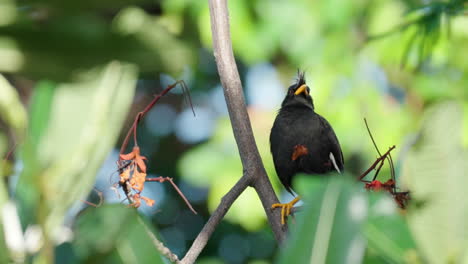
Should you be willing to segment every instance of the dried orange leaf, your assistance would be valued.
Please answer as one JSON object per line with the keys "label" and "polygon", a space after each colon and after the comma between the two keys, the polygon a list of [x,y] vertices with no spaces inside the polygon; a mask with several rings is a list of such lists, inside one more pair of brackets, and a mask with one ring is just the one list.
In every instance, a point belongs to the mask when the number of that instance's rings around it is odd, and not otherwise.
{"label": "dried orange leaf", "polygon": [[132,188],[140,192],[143,190],[145,181],[146,179],[146,173],[138,172],[136,169],[131,180],[130,181]]}
{"label": "dried orange leaf", "polygon": [[122,183],[126,181],[130,178],[130,169],[126,168],[126,170],[125,168],[119,176],[120,176],[120,182]]}
{"label": "dried orange leaf", "polygon": [[365,188],[369,190],[378,191],[382,189],[382,183],[380,181],[376,180],[373,181],[369,183],[366,183]]}
{"label": "dried orange leaf", "polygon": [[145,197],[141,196],[141,200],[142,198],[149,207],[150,205],[150,207],[154,205],[155,201],[152,199]]}
{"label": "dried orange leaf", "polygon": [[139,194],[138,193],[134,195],[133,194],[132,200],[133,198],[133,203],[129,205],[136,208],[140,207],[141,203],[141,198]]}
{"label": "dried orange leaf", "polygon": [[118,155],[120,156],[120,159],[125,160],[133,160],[135,158],[135,154],[133,151],[127,154],[122,154]]}
{"label": "dried orange leaf", "polygon": [[139,156],[136,156],[135,161],[142,172],[146,173],[146,165],[144,161],[145,157],[141,156],[137,155]]}

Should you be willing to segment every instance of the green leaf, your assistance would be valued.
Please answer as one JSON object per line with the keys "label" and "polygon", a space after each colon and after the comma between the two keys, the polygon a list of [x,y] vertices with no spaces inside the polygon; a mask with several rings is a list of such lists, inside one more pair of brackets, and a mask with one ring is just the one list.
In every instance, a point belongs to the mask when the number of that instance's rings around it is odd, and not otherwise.
{"label": "green leaf", "polygon": [[37,175],[41,169],[38,158],[41,152],[39,148],[40,141],[48,126],[54,91],[56,84],[43,81],[45,82],[39,82],[35,89],[31,99],[31,104],[29,114],[29,123],[28,132],[26,136],[25,143],[18,148],[19,152],[24,165],[24,169],[19,180],[19,187],[16,191],[16,197],[19,201],[21,205],[18,209],[20,213],[21,219],[24,225],[31,222],[36,216],[37,211],[35,209],[39,200],[38,178]]}
{"label": "green leaf", "polygon": [[41,81],[35,87],[32,99],[32,104],[30,114],[30,122],[29,135],[33,144],[34,149],[37,150],[38,144],[47,127],[49,119],[50,112],[55,89],[57,85],[55,83],[48,81]]}
{"label": "green leaf", "polygon": [[280,255],[278,263],[360,263],[364,254],[365,242],[360,232],[367,215],[368,205],[367,198],[363,193],[359,192],[355,184],[341,175],[337,175],[325,180],[319,178],[307,176],[302,177],[296,182],[295,186],[310,186],[305,192],[300,192],[306,195],[303,210],[297,215],[297,225],[290,221],[291,235]]}
{"label": "green leaf", "polygon": [[76,238],[73,242],[73,248],[80,262],[94,263],[164,263],[163,258],[159,253],[153,241],[153,232],[149,227],[146,222],[142,220],[135,210],[121,205],[113,204],[115,205],[107,205],[97,208],[89,208],[78,218],[75,229]]}
{"label": "green leaf", "polygon": [[[0,75],[0,120],[10,127],[20,141],[24,136],[27,124],[27,115],[24,107],[19,98],[17,90],[5,79],[3,75]],[[4,166],[7,166],[7,161],[4,160],[5,148],[8,144],[4,134],[0,132],[0,155],[2,160],[0,162],[0,219],[4,220],[3,215],[3,209],[5,204],[9,198],[9,194],[5,179],[4,178]],[[9,256],[5,241],[4,226],[0,224],[0,263],[7,263],[9,260]]]}
{"label": "green leaf", "polygon": [[468,203],[466,203],[466,186],[468,186],[468,154],[461,144],[462,118],[462,109],[458,104],[451,102],[446,102],[433,107],[426,112],[425,119],[419,138],[408,154],[408,158],[404,161],[402,172],[402,178],[411,192],[414,206],[408,211],[408,219],[410,228],[418,245],[427,263],[459,263],[467,256],[468,240]]}
{"label": "green leaf", "polygon": [[6,54],[0,65],[0,71],[11,72],[19,72],[30,77],[67,81],[76,76],[77,71],[86,71],[93,67],[105,65],[113,60],[117,60],[137,64],[142,72],[164,71],[171,73],[176,73],[181,71],[185,65],[190,64],[193,57],[192,52],[181,42],[173,36],[159,23],[139,8],[127,8],[117,15],[114,22],[108,22],[89,13],[62,17],[52,17],[48,22],[40,26],[22,21],[0,28],[0,54]]}
{"label": "green leaf", "polygon": [[16,89],[12,86],[8,82],[3,75],[0,75],[0,94],[2,95],[0,98],[0,118],[8,124],[12,128],[15,133],[16,137],[22,138],[24,134],[27,124],[27,116],[26,111],[23,105],[20,100]]}
{"label": "green leaf", "polygon": [[133,4],[140,4],[151,3],[151,0],[105,0],[95,1],[91,0],[73,1],[49,0],[27,0],[22,2],[22,4],[34,7],[45,7],[54,9],[54,14],[59,12],[72,13],[99,9],[103,9],[105,10],[121,8]]}
{"label": "green leaf", "polygon": [[390,263],[404,263],[406,262],[415,263],[410,261],[418,258],[417,257],[416,245],[413,239],[406,220],[396,209],[395,201],[386,193],[376,193],[370,197],[376,201],[371,205],[370,216],[363,231],[367,240],[368,250],[366,258],[376,258],[380,263],[383,261]]}
{"label": "green leaf", "polygon": [[85,198],[94,184],[97,170],[114,145],[133,98],[137,73],[135,67],[117,62],[113,62],[100,71],[95,70],[81,76],[81,81],[76,83],[60,84],[53,90],[47,85],[42,86],[33,104],[32,110],[43,107],[47,110],[33,114],[46,124],[33,123],[28,139],[21,149],[25,169],[20,177],[17,189],[18,198],[23,201],[22,212],[27,216],[23,218],[24,225],[33,221],[35,212],[41,217],[40,221],[44,228],[45,233],[49,236],[54,233],[55,229],[62,224],[64,215],[71,205]]}

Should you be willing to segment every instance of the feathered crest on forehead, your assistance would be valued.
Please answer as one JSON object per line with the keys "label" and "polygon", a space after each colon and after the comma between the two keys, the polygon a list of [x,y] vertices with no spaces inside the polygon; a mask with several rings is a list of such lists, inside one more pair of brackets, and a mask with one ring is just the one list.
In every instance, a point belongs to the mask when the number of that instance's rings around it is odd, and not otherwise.
{"label": "feathered crest on forehead", "polygon": [[300,87],[301,85],[305,84],[305,71],[300,71],[298,68],[298,79],[296,81],[296,85],[295,83],[296,88]]}

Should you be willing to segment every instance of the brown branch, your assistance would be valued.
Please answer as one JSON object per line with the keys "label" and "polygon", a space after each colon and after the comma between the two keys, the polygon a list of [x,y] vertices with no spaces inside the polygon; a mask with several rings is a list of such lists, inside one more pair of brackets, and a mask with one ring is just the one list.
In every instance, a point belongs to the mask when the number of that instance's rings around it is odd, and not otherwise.
{"label": "brown branch", "polygon": [[16,149],[17,145],[16,141],[13,146],[8,152],[3,159],[3,162],[6,162],[11,156]]}
{"label": "brown branch", "polygon": [[215,210],[211,215],[208,221],[198,235],[193,243],[191,247],[182,260],[181,263],[185,264],[190,263],[194,263],[198,257],[200,253],[206,245],[210,237],[229,209],[233,203],[239,196],[249,185],[248,178],[244,174],[240,179],[229,191],[221,200],[221,202]]}
{"label": "brown branch", "polygon": [[[390,168],[391,179],[396,182],[395,173],[395,171],[393,161],[391,154],[392,153],[387,153],[389,154],[385,156],[388,161]],[[365,117],[364,120],[368,133],[377,152],[379,156],[382,156],[380,151],[378,148],[370,129],[366,119]],[[373,178],[373,182],[377,177],[380,171],[380,170],[384,164],[384,160],[382,160],[380,165],[377,170]],[[393,190],[396,191],[395,186],[394,186]],[[360,179],[362,180],[363,176],[362,175]]]}
{"label": "brown branch", "polygon": [[159,252],[173,263],[180,263],[178,256],[171,252],[172,251],[168,248],[159,240],[157,238],[154,234],[147,226],[142,220],[139,216],[138,221],[144,226],[145,230],[150,238],[152,239],[152,241],[156,248]]}
{"label": "brown branch", "polygon": [[[174,83],[175,84],[170,85],[166,88],[151,101],[144,109],[144,110],[138,113],[137,114],[131,128],[129,130],[123,142],[120,150],[120,154],[123,154],[128,144],[129,139],[133,132],[134,136],[134,141],[135,146],[137,146],[136,135],[136,128],[139,122],[145,114],[147,114],[152,108],[159,100],[162,97],[166,94],[172,89],[176,87],[177,85],[181,85],[184,92],[186,92],[187,88],[185,83],[183,80],[179,80]],[[191,100],[189,96],[189,101],[191,106]],[[194,111],[193,108],[192,106],[192,111]]]}
{"label": "brown branch", "polygon": [[194,263],[198,256],[205,246],[211,235],[238,196],[249,186],[254,187],[258,194],[268,218],[269,223],[276,239],[280,244],[285,240],[287,230],[286,226],[282,226],[280,220],[280,212],[277,210],[271,210],[271,205],[279,202],[275,194],[264,167],[256,145],[244,99],[244,95],[232,48],[229,25],[229,17],[227,4],[227,0],[209,0],[211,24],[214,54],[228,109],[232,127],[244,171],[243,175],[231,190],[222,198],[221,202],[201,231],[193,243],[186,255],[182,260],[182,263]]}
{"label": "brown branch", "polygon": [[378,158],[376,160],[359,178],[359,180],[361,180],[373,170],[382,160],[386,159],[386,158],[393,149],[395,149],[395,145],[391,146],[388,151]]}
{"label": "brown branch", "polygon": [[97,208],[98,207],[99,207],[103,204],[104,200],[104,198],[103,193],[96,188],[92,189],[96,192],[99,198],[99,203],[97,204],[90,202],[86,200],[79,200],[86,204]]}
{"label": "brown branch", "polygon": [[382,159],[379,166],[376,171],[372,180],[372,181],[376,180],[377,177],[379,173],[385,162],[385,159]]}
{"label": "brown branch", "polygon": [[[393,160],[390,152],[389,155],[388,154],[387,159],[389,162],[391,177],[392,180],[396,183],[395,168],[394,167]],[[393,192],[396,192],[396,184],[393,186]]]}
{"label": "brown branch", "polygon": [[182,192],[175,183],[174,183],[172,178],[168,177],[155,177],[151,178],[146,178],[146,182],[158,182],[162,183],[166,181],[169,181],[173,187],[184,201],[191,211],[195,214],[197,214],[197,213],[192,206],[188,200]]}
{"label": "brown branch", "polygon": [[375,141],[368,125],[366,118],[364,118],[364,120],[366,127],[367,130],[373,144],[379,156],[382,156],[380,151],[379,150]]}

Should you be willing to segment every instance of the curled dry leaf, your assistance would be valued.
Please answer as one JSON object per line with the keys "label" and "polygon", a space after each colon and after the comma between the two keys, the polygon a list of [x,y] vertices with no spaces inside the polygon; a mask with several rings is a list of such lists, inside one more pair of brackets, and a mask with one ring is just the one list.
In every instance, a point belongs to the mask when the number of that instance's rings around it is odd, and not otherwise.
{"label": "curled dry leaf", "polygon": [[142,198],[149,207],[150,205],[150,207],[154,205],[155,201],[152,199],[145,197],[141,196],[141,200]]}
{"label": "curled dry leaf", "polygon": [[147,160],[146,157],[140,155],[140,149],[138,146],[134,146],[133,151],[127,154],[120,154],[120,159],[122,160],[126,160],[131,161],[136,164],[139,168],[141,172],[146,173],[146,167],[145,160]]}
{"label": "curled dry leaf", "polygon": [[[148,206],[154,205],[154,200],[142,196],[139,194],[143,191],[146,178],[146,166],[145,162],[146,158],[140,154],[140,148],[136,145],[131,152],[127,154],[120,154],[120,160],[119,164],[123,165],[119,167],[120,175],[119,173],[120,178],[119,182],[121,186],[125,186],[124,190],[125,190],[127,196],[131,202],[131,206],[135,207],[139,207],[141,204],[141,199],[143,199]],[[137,193],[132,194],[132,189]]]}

